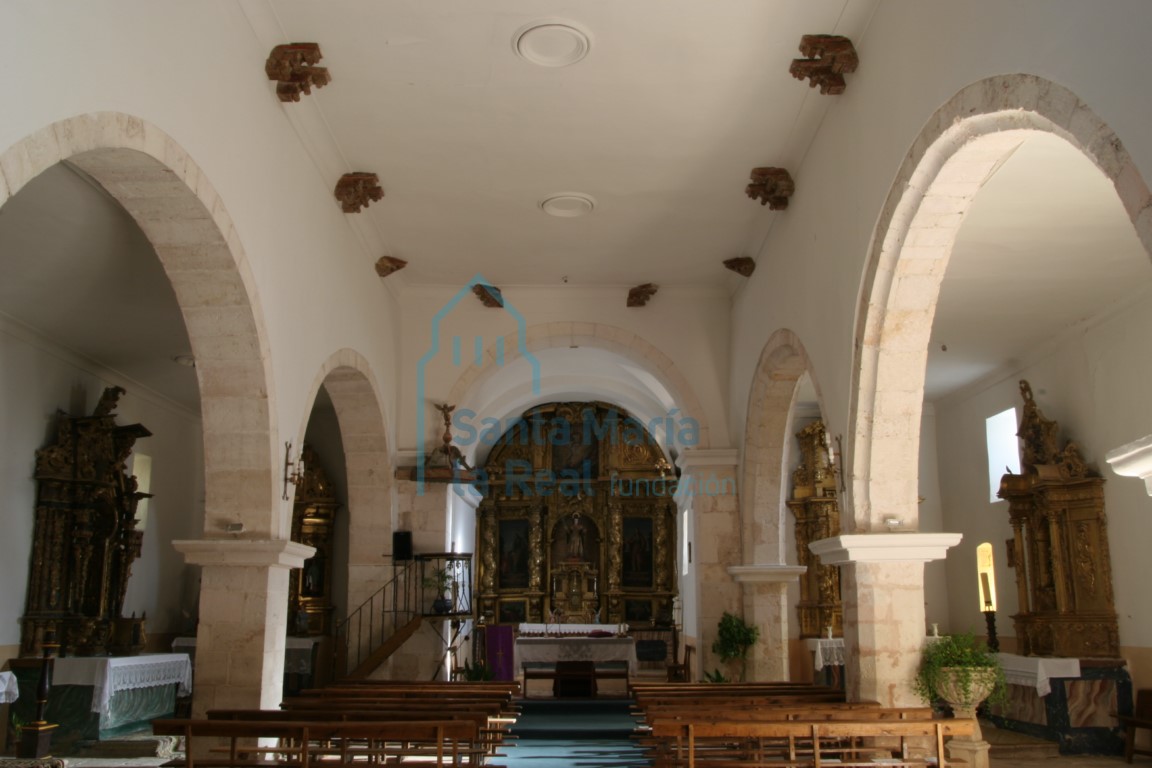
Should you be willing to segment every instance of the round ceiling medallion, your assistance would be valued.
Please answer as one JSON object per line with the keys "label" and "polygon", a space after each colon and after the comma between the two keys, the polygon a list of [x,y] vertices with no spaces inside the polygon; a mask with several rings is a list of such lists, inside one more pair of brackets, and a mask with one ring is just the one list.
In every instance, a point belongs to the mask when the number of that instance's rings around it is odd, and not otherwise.
{"label": "round ceiling medallion", "polygon": [[577,63],[586,56],[590,48],[590,39],[583,31],[567,23],[561,22],[534,22],[519,29],[513,37],[513,48],[519,56],[535,64],[546,67],[563,67]]}
{"label": "round ceiling medallion", "polygon": [[592,197],[579,193],[560,193],[544,199],[540,204],[542,210],[552,216],[568,218],[580,217],[592,212],[596,204]]}

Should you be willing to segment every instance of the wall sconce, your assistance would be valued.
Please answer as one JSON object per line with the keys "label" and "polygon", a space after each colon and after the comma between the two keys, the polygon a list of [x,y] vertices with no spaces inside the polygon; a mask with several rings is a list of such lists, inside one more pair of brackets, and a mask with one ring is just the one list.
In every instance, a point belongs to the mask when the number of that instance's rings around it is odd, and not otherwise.
{"label": "wall sconce", "polygon": [[671,464],[662,456],[656,461],[655,466],[662,479],[666,477],[667,473],[672,470]]}
{"label": "wall sconce", "polygon": [[282,499],[286,501],[290,499],[288,489],[289,485],[296,486],[301,482],[304,472],[304,464],[302,456],[298,456],[295,462],[291,459],[291,451],[292,445],[290,441],[285,443],[285,452]]}

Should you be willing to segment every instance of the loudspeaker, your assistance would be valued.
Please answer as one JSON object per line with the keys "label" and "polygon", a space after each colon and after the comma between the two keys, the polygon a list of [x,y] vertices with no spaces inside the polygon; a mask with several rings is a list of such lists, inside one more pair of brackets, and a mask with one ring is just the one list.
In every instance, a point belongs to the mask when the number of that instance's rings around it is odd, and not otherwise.
{"label": "loudspeaker", "polygon": [[412,532],[408,531],[393,531],[393,553],[392,557],[393,561],[407,561],[413,559],[413,549]]}

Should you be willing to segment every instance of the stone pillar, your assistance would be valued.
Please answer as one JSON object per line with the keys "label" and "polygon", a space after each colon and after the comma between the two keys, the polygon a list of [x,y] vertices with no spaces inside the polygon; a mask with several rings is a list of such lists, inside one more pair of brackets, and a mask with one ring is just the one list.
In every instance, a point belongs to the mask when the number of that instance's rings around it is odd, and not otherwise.
{"label": "stone pillar", "polygon": [[287,540],[206,539],[174,541],[173,546],[184,555],[187,563],[202,566],[196,657],[193,690],[193,717],[202,717],[207,710],[215,708],[278,708],[282,699],[285,648],[287,635],[288,581],[290,569],[302,567],[305,560],[314,554],[314,548]]}
{"label": "stone pillar", "polygon": [[961,533],[900,533],[847,534],[811,543],[810,548],[825,564],[842,566],[844,611],[845,671],[848,699],[852,701],[875,700],[888,707],[924,706],[912,688],[926,634],[924,598],[924,563],[944,558],[947,549],[960,543]]}
{"label": "stone pillar", "polygon": [[696,594],[698,636],[696,675],[723,666],[710,650],[724,611],[742,615],[740,587],[727,572],[728,566],[741,560],[741,532],[735,474],[738,457],[735,449],[686,449],[676,461],[682,471],[675,496],[681,509],[690,503],[694,514],[694,530],[691,534],[693,556],[689,573],[695,584]]}
{"label": "stone pillar", "polygon": [[790,617],[792,612],[787,599],[788,585],[795,584],[806,571],[806,567],[775,564],[730,566],[727,571],[741,585],[743,592],[743,607],[745,620],[761,628],[760,642],[751,650],[747,668],[749,680],[781,681],[790,679]]}

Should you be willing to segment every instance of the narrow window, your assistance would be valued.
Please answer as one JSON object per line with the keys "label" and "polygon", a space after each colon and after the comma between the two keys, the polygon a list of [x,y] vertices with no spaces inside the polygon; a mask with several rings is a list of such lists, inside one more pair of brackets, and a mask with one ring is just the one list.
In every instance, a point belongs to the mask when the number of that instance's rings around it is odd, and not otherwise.
{"label": "narrow window", "polygon": [[1006,473],[1020,474],[1019,446],[1017,435],[1017,415],[1014,407],[986,419],[986,424],[990,501],[998,501],[997,494],[1002,476]]}

